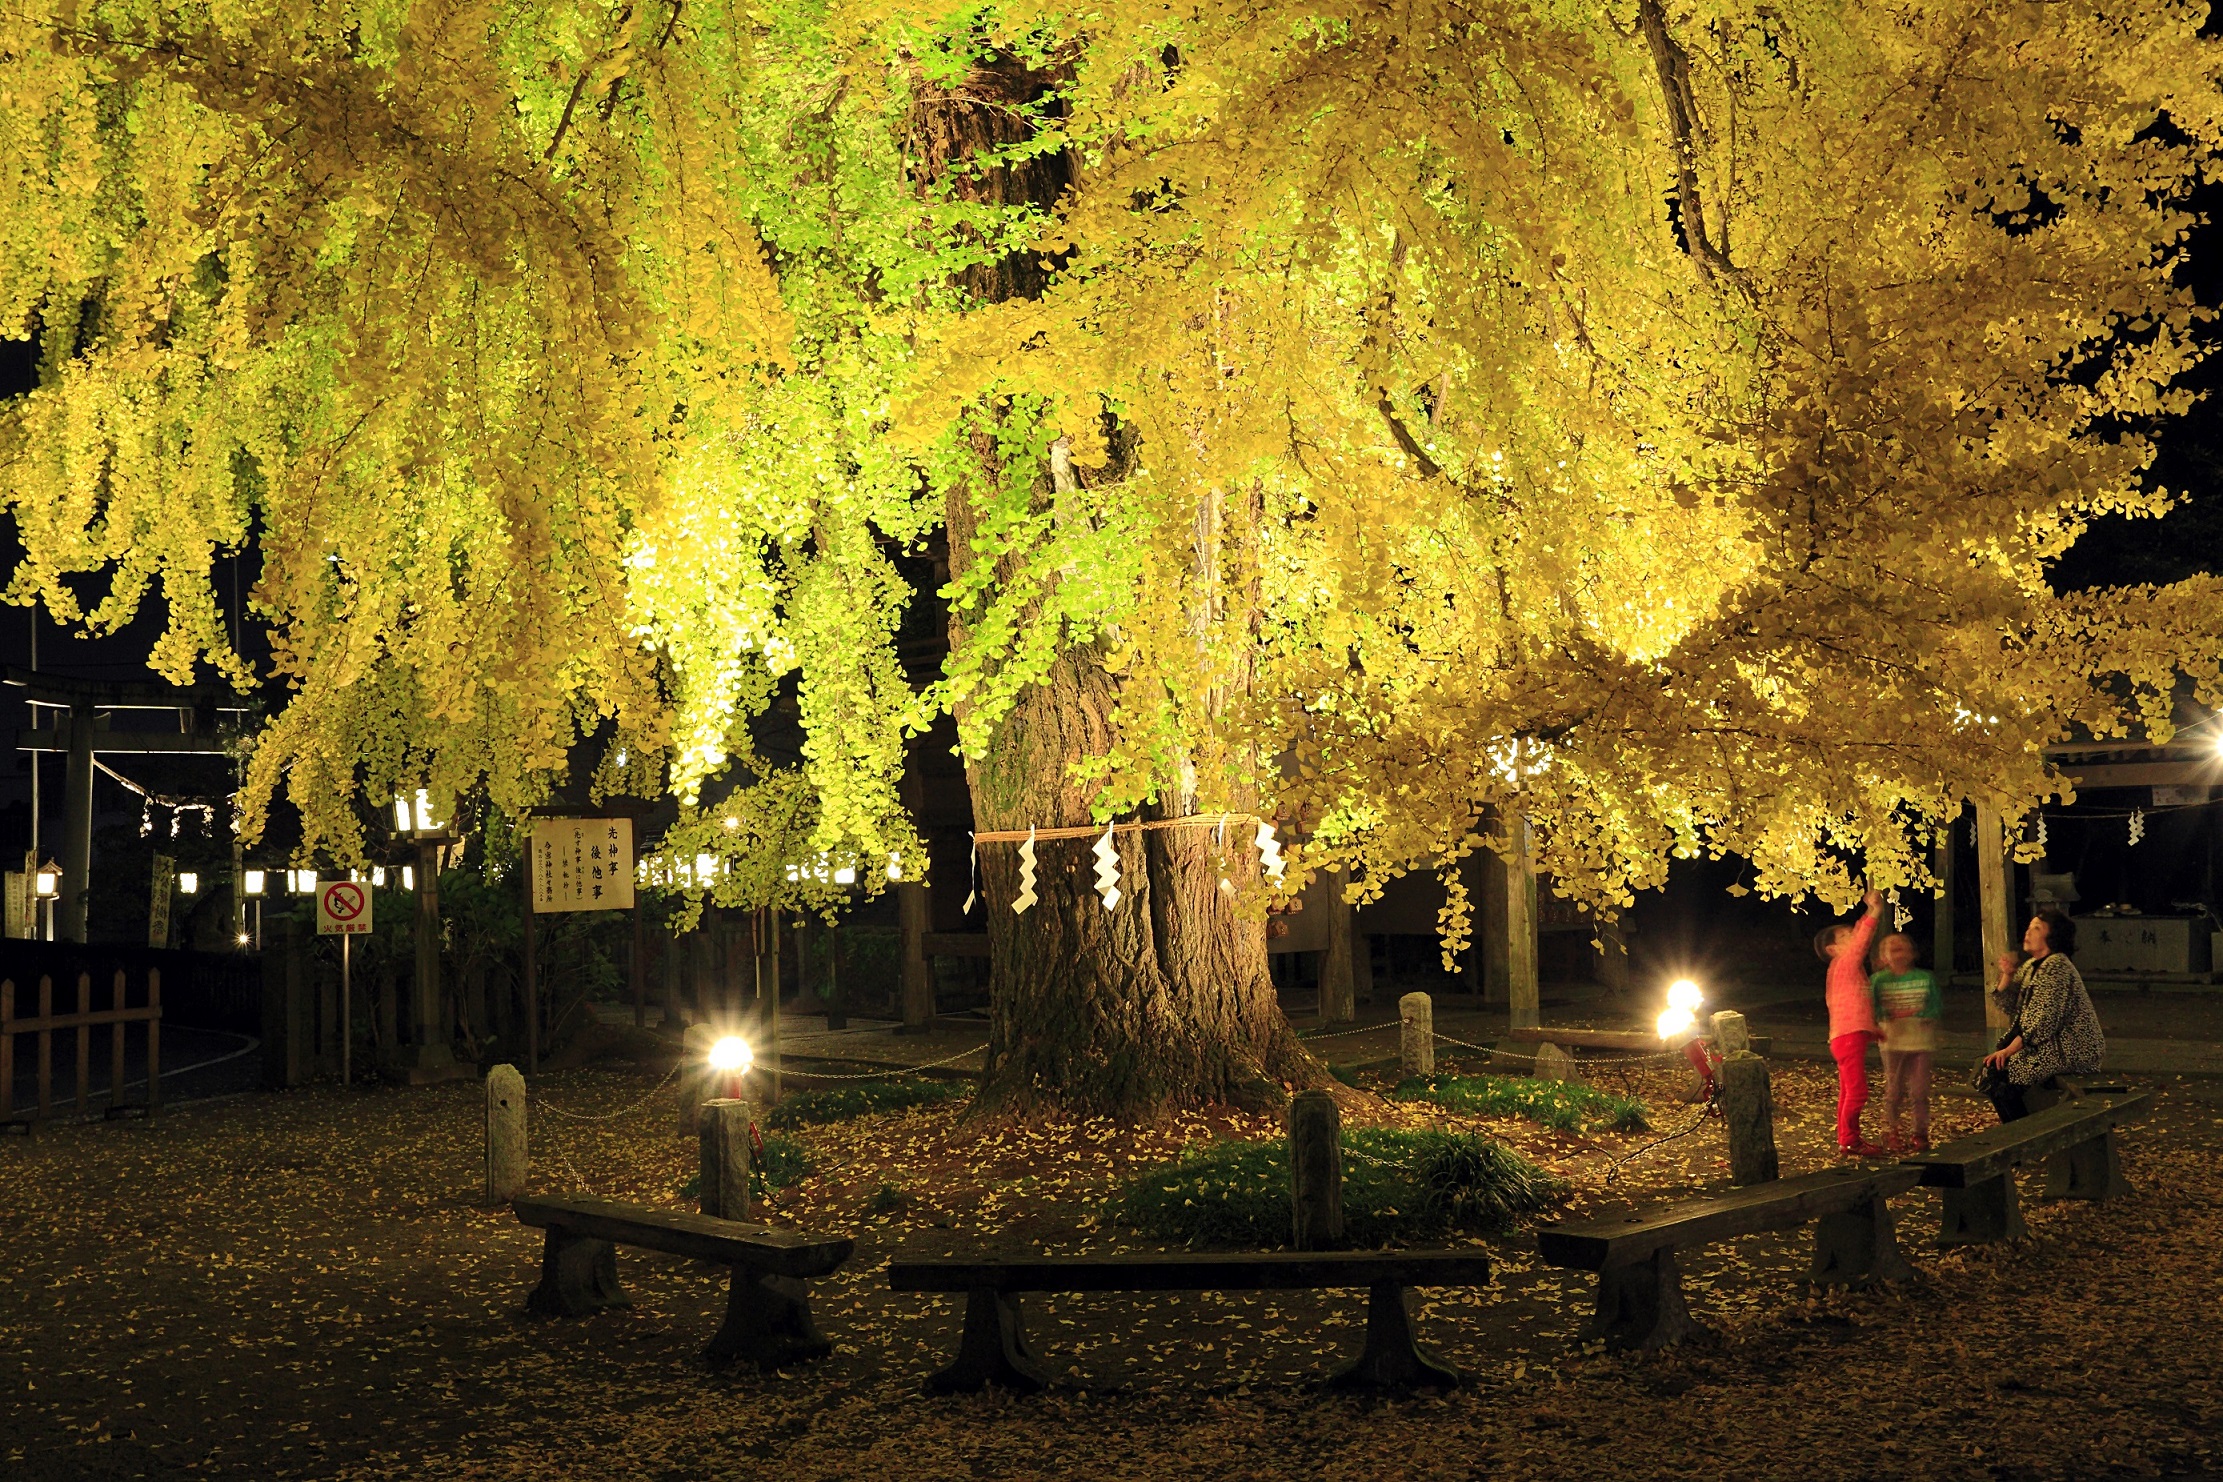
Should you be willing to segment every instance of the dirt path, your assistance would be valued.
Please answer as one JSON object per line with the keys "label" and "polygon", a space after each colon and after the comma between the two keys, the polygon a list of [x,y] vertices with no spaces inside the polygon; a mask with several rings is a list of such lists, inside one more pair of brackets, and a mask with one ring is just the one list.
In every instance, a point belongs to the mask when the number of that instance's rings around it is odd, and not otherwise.
{"label": "dirt path", "polygon": [[[1802,1242],[1757,1236],[1690,1259],[1691,1304],[1721,1340],[1671,1357],[1609,1357],[1582,1343],[1588,1281],[1535,1265],[1525,1235],[1493,1241],[1502,1275],[1489,1291],[1425,1293],[1423,1339],[1475,1377],[1449,1398],[1386,1402],[1324,1396],[1314,1381],[1355,1339],[1359,1293],[1030,1298],[1030,1329],[1068,1386],[1045,1397],[927,1400],[917,1386],[953,1345],[958,1302],[887,1294],[881,1270],[891,1252],[1133,1245],[1092,1218],[1113,1175],[1216,1132],[1270,1133],[1266,1123],[1199,1118],[1138,1135],[1102,1123],[982,1127],[943,1107],[805,1131],[818,1172],[780,1202],[779,1218],[860,1232],[857,1258],[817,1296],[835,1358],[788,1374],[711,1374],[694,1362],[723,1302],[715,1272],[633,1251],[619,1258],[636,1307],[574,1322],[530,1320],[519,1309],[538,1267],[538,1235],[477,1204],[480,1111],[473,1086],[261,1096],[189,1109],[155,1123],[77,1127],[0,1145],[0,1473],[14,1482],[134,1476],[499,1478],[1210,1477],[2094,1477],[2207,1474],[2220,1411],[2212,1350],[2223,1303],[2223,1087],[2170,1085],[2159,1113],[2126,1136],[2133,1195],[2108,1207],[2027,1203],[2032,1238],[2015,1248],[1937,1255],[1933,1198],[1906,1199],[1901,1233],[1925,1280],[1911,1292],[1801,1299]],[[536,1186],[675,1205],[694,1158],[666,1094],[608,1123],[534,1119]],[[1721,1178],[1719,1131],[1713,1125],[1632,1162],[1612,1192],[1597,1184],[1605,1163],[1646,1136],[1579,1138],[1493,1122],[1487,1126],[1577,1181],[1581,1207],[1654,1199]],[[1790,1065],[1777,1078],[1787,1173],[1821,1165],[1831,1089],[1819,1068]],[[656,1076],[582,1072],[543,1081],[535,1095],[577,1112],[612,1111],[640,1097]],[[1643,1081],[1664,1130],[1685,1122],[1664,1078]],[[910,1197],[899,1215],[862,1213],[883,1183]],[[1946,1131],[1985,1120],[1969,1100],[1940,1107]]]}

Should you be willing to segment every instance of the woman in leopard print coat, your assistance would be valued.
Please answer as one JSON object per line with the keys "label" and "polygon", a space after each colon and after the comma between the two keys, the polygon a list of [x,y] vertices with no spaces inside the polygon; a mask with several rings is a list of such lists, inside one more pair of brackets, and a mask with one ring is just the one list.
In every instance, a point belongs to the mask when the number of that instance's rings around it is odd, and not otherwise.
{"label": "woman in leopard print coat", "polygon": [[2005,1071],[2007,1080],[1992,1096],[2003,1122],[2028,1115],[2027,1091],[2051,1085],[2059,1074],[2089,1074],[2100,1069],[2105,1049],[2104,1035],[2081,977],[2069,956],[2075,945],[2074,922],[2050,907],[2032,918],[2022,941],[2029,959],[2018,964],[2012,955],[2001,957],[1993,999],[2014,1016],[2008,1041],[1985,1059]]}

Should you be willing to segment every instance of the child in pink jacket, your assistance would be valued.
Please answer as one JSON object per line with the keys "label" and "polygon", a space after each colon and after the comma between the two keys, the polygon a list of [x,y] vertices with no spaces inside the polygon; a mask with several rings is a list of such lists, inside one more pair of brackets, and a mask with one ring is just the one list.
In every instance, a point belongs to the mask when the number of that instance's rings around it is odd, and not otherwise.
{"label": "child in pink jacket", "polygon": [[1869,1096],[1866,1060],[1869,1045],[1880,1039],[1866,959],[1880,921],[1882,895],[1871,889],[1865,896],[1866,911],[1856,924],[1827,926],[1815,939],[1816,952],[1828,962],[1826,987],[1831,1053],[1837,1064],[1840,1084],[1837,1137],[1841,1157],[1880,1157],[1886,1151],[1864,1139],[1859,1123]]}

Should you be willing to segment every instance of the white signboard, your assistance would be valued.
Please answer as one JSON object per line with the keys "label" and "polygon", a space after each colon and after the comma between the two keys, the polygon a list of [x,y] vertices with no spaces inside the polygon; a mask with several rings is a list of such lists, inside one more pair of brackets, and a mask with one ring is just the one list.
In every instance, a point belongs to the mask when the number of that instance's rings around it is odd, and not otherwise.
{"label": "white signboard", "polygon": [[371,888],[367,884],[342,880],[319,883],[316,888],[318,935],[350,935],[371,933],[373,917]]}
{"label": "white signboard", "polygon": [[632,820],[628,818],[536,819],[531,836],[532,900],[534,913],[628,909],[636,904]]}
{"label": "white signboard", "polygon": [[10,871],[5,878],[6,937],[28,939],[35,937],[36,908],[33,882],[34,871]]}

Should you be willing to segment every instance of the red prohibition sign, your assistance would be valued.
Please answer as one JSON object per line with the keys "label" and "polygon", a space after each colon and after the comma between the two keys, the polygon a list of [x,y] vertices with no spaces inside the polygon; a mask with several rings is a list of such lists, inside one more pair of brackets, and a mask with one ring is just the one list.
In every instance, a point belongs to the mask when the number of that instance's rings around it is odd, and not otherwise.
{"label": "red prohibition sign", "polygon": [[340,922],[352,921],[362,912],[364,905],[364,892],[360,886],[349,882],[339,882],[330,887],[326,895],[326,910],[331,917]]}

